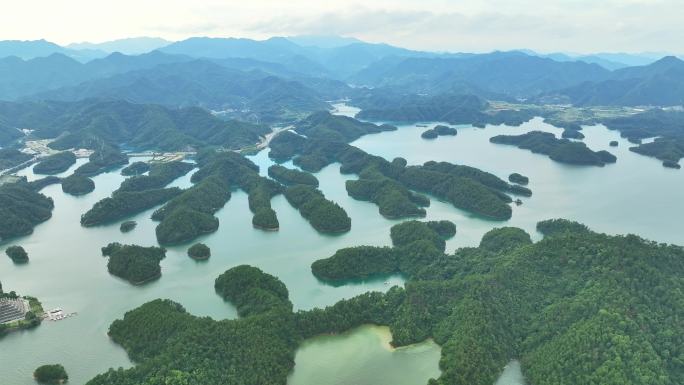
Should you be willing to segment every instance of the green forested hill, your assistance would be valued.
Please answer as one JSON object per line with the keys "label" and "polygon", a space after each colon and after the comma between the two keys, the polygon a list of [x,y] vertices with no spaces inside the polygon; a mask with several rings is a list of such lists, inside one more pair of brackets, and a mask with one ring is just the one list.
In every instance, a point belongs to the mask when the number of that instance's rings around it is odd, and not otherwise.
{"label": "green forested hill", "polygon": [[[279,280],[247,265],[233,268],[216,280],[216,291],[235,304],[244,319],[221,321],[195,317],[170,301],[156,300],[130,312],[110,326],[110,336],[127,350],[137,366],[131,369],[112,370],[93,379],[89,384],[152,384],[169,383],[284,384],[293,366],[294,351],[302,339],[324,333],[339,333],[365,323],[390,325],[395,347],[433,338],[442,346],[441,376],[429,382],[434,385],[492,385],[508,361],[519,358],[527,381],[536,385],[578,384],[625,385],[678,385],[684,381],[684,282],[684,250],[680,247],[650,242],[633,235],[617,236],[596,233],[579,224],[563,220],[541,222],[537,228],[546,236],[535,244],[524,231],[513,228],[494,229],[484,236],[478,248],[461,248],[453,254],[438,253],[426,263],[417,263],[404,288],[394,287],[386,293],[369,293],[343,301],[327,308],[292,313],[286,289]],[[392,231],[397,244],[429,241],[429,232],[407,229]],[[362,269],[379,256],[361,248],[355,257],[356,268]],[[450,230],[441,222],[432,228],[446,235]]]}

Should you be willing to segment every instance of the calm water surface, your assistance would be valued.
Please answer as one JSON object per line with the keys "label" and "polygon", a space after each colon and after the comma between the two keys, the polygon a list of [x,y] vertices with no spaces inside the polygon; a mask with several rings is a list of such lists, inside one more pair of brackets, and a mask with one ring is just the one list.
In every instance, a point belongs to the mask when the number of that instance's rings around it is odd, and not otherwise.
{"label": "calm water surface", "polygon": [[[390,245],[389,228],[397,222],[380,217],[376,205],[351,199],[346,193],[343,182],[354,177],[339,174],[339,165],[332,165],[317,173],[324,194],[344,207],[352,219],[352,231],[340,236],[320,236],[281,195],[272,201],[282,226],[280,232],[265,232],[252,228],[246,194],[238,191],[217,215],[221,223],[218,232],[198,239],[211,247],[213,256],[205,263],[188,259],[185,246],[169,248],[160,279],[138,288],[109,275],[99,248],[113,241],[155,246],[154,228],[157,224],[149,219],[153,209],[131,218],[139,222],[136,230],[122,235],[117,224],[86,229],[79,225],[79,216],[119,186],[123,178],[117,170],[94,177],[96,191],[78,198],[62,193],[60,185],[49,186],[42,191],[56,201],[52,219],[36,227],[33,234],[10,242],[24,246],[31,257],[29,264],[16,266],[8,258],[0,257],[0,280],[6,289],[40,298],[46,309],[59,307],[79,315],[60,322],[46,322],[35,330],[12,333],[0,341],[3,385],[34,385],[31,372],[44,363],[63,363],[70,375],[70,384],[80,384],[111,367],[131,367],[124,350],[109,341],[106,332],[109,324],[129,310],[155,298],[169,298],[182,304],[193,314],[220,319],[236,317],[235,309],[214,294],[213,280],[226,269],[241,264],[251,264],[279,277],[288,287],[292,301],[299,310],[320,307],[371,290],[382,290],[404,283],[400,277],[381,280],[336,287],[321,284],[310,273],[311,261],[332,255],[337,249],[355,245]],[[403,124],[398,131],[366,136],[352,143],[366,151],[389,159],[402,155],[411,165],[435,160],[475,166],[505,179],[513,171],[529,176],[534,195],[513,208],[513,219],[505,222],[487,221],[433,199],[426,219],[450,219],[458,225],[458,234],[446,244],[451,251],[458,247],[476,245],[484,232],[496,226],[519,226],[538,239],[533,227],[538,220],[560,217],[581,221],[595,230],[612,233],[635,233],[657,241],[684,244],[681,220],[684,210],[679,198],[684,188],[684,172],[663,168],[659,161],[628,152],[628,142],[601,126],[584,128],[585,142],[594,150],[608,149],[618,157],[618,163],[604,167],[582,167],[562,165],[543,156],[513,147],[490,144],[489,137],[499,134],[519,134],[535,129],[561,134],[559,130],[536,119],[520,127],[492,126],[482,129],[462,126],[456,137],[443,137],[429,141],[419,138],[424,128]],[[306,342],[297,354],[297,366],[289,381],[291,385],[320,384],[380,384],[391,373],[404,373],[390,382],[399,385],[421,385],[437,374],[439,348],[430,342],[395,351],[386,349],[387,329],[366,326],[340,336],[316,338]],[[250,158],[260,166],[263,176],[271,163],[265,150]],[[191,173],[173,182],[172,186],[189,187]],[[343,105],[338,113],[351,115],[356,111]],[[34,180],[30,168],[19,173]],[[611,140],[619,141],[619,148],[608,147]],[[80,160],[66,175],[86,160]],[[500,384],[517,385],[511,381]]]}

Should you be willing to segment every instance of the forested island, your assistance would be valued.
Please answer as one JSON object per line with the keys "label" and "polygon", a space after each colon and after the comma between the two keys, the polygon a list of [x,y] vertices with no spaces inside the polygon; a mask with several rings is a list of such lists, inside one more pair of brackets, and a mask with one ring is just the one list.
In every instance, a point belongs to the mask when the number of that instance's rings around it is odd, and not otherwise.
{"label": "forested island", "polygon": [[76,169],[73,173],[80,175],[92,177],[120,166],[128,164],[129,161],[127,156],[121,153],[118,148],[108,145],[103,145],[95,150],[89,157],[89,162],[84,164]]}
{"label": "forested island", "polygon": [[[684,330],[677,317],[678,305],[684,300],[681,280],[676,279],[684,273],[682,248],[650,242],[632,235],[612,236],[596,233],[577,223],[559,220],[539,223],[544,239],[534,244],[521,229],[509,228],[494,229],[484,236],[479,247],[461,248],[453,254],[443,254],[434,243],[438,239],[424,228],[417,233],[410,228],[392,231],[393,243],[402,247],[419,242],[438,250],[427,264],[415,258],[406,258],[415,267],[404,288],[394,287],[386,293],[367,293],[326,308],[293,313],[285,286],[276,278],[249,266],[234,267],[216,280],[216,292],[237,306],[241,319],[221,321],[191,316],[179,304],[158,299],[131,311],[111,325],[109,333],[113,340],[123,346],[136,364],[136,368],[112,370],[91,380],[89,385],[149,384],[174,377],[198,383],[284,383],[294,364],[294,352],[302,339],[325,333],[339,333],[366,323],[390,325],[394,346],[402,346],[432,338],[442,346],[441,375],[429,384],[460,384],[491,385],[512,357],[519,357],[528,382],[540,385],[553,385],[560,377],[573,384],[600,383],[610,385],[674,385],[684,381],[680,360],[662,360],[662,356],[680,357],[684,352]],[[380,271],[390,250],[378,248],[355,256],[359,270],[373,266],[369,271]],[[438,225],[444,236],[452,226]],[[191,343],[201,337],[203,344]]]}
{"label": "forested island", "polygon": [[211,251],[209,247],[202,243],[196,243],[189,248],[187,252],[189,257],[196,260],[204,260],[208,259],[211,255]]}
{"label": "forested island", "polygon": [[41,324],[42,321],[43,309],[41,304],[37,298],[27,296],[21,297],[14,291],[4,292],[2,284],[0,281],[0,300],[12,302],[16,303],[18,301],[28,301],[28,308],[22,318],[22,313],[15,313],[17,309],[12,306],[9,309],[3,306],[3,314],[0,314],[3,318],[9,316],[8,321],[0,323],[0,339],[6,334],[11,331],[27,329],[33,328]]}
{"label": "forested island", "polygon": [[137,222],[135,221],[125,221],[120,224],[120,230],[122,233],[126,233],[131,231],[137,227]]}
{"label": "forested island", "polygon": [[114,222],[136,214],[164,203],[181,194],[182,190],[178,188],[169,188],[167,189],[160,189],[148,190],[137,192],[118,192],[97,202],[92,208],[81,216],[81,225],[88,227],[106,224]]}
{"label": "forested island", "polygon": [[656,158],[662,161],[664,167],[675,168],[679,169],[681,167],[678,162],[684,157],[684,138],[678,137],[674,137],[672,138],[657,138],[653,141],[648,143],[644,143],[634,147],[629,148],[630,151],[643,155]]}
{"label": "forested island", "polygon": [[513,173],[508,176],[509,182],[514,183],[520,185],[527,185],[529,182],[529,178],[521,174],[517,173]]}
{"label": "forested island", "polygon": [[585,143],[556,138],[554,134],[540,131],[532,131],[525,134],[519,135],[500,135],[490,138],[490,142],[497,144],[513,145],[519,148],[546,155],[553,160],[558,162],[577,165],[586,165],[603,166],[607,164],[616,162],[616,157],[610,153],[604,150],[595,152],[588,148]]}
{"label": "forested island", "polygon": [[162,188],[178,178],[190,172],[195,166],[190,163],[179,161],[174,161],[165,163],[155,163],[150,166],[148,175],[141,175],[133,176],[123,181],[117,192],[121,192],[128,191],[128,192],[149,190]]}
{"label": "forested island", "polygon": [[326,199],[322,192],[311,186],[303,185],[296,185],[285,189],[285,196],[288,201],[294,208],[298,209],[303,217],[309,221],[313,228],[322,233],[342,233],[351,230],[351,220],[344,209],[334,202]]}
{"label": "forested island", "polygon": [[136,245],[124,245],[117,243],[111,243],[102,249],[102,255],[109,257],[107,267],[110,274],[124,279],[135,285],[139,285],[161,277],[161,272],[160,261],[165,258],[166,249],[158,247],[144,247]]}
{"label": "forested island", "polygon": [[17,245],[8,247],[5,251],[6,255],[16,264],[21,264],[26,263],[30,260],[28,254],[23,247]]}
{"label": "forested island", "polygon": [[280,165],[274,165],[269,167],[268,172],[269,176],[284,185],[294,185],[298,184],[307,185],[315,187],[318,187],[319,183],[318,179],[312,174],[293,169],[289,169]]}
{"label": "forested island", "polygon": [[336,283],[373,278],[377,278],[399,273],[405,276],[409,277],[435,260],[445,249],[445,240],[454,236],[456,232],[456,226],[450,221],[430,222],[408,221],[391,227],[391,236],[393,247],[358,246],[339,250],[329,258],[315,261],[311,266],[312,273],[319,279],[327,282]]}
{"label": "forested island", "polygon": [[78,196],[84,195],[94,191],[95,187],[95,182],[90,178],[82,175],[74,174],[61,180],[62,191],[66,193],[71,195]]}
{"label": "forested island", "polygon": [[132,163],[121,170],[121,175],[126,176],[135,176],[144,174],[150,170],[150,163],[141,161],[137,161]]}
{"label": "forested island", "polygon": [[76,157],[71,151],[63,151],[46,157],[34,166],[33,171],[36,174],[43,174],[52,175],[61,173],[69,169],[72,165],[76,163]]}
{"label": "forested island", "polygon": [[35,370],[33,374],[34,378],[38,383],[45,384],[61,384],[67,382],[69,377],[64,367],[60,364],[50,364],[48,365],[43,365],[39,367]]}
{"label": "forested island", "polygon": [[21,182],[26,184],[30,189],[36,192],[40,191],[44,188],[50,185],[61,183],[62,179],[58,177],[54,176],[47,176],[42,178],[34,180],[30,182]]}
{"label": "forested island", "polygon": [[533,194],[530,190],[521,186],[511,185],[493,175],[471,167],[444,163],[428,162],[421,166],[407,166],[406,161],[400,158],[390,162],[380,157],[371,155],[346,143],[358,135],[364,129],[370,133],[383,129],[379,126],[373,129],[364,123],[352,131],[354,135],[348,134],[348,125],[355,124],[349,117],[339,122],[334,120],[341,117],[330,116],[324,119],[317,125],[306,123],[306,138],[288,131],[278,134],[270,143],[272,150],[269,155],[281,161],[292,157],[294,163],[306,171],[315,172],[336,161],[342,164],[340,171],[346,174],[353,173],[359,175],[359,181],[347,182],[347,190],[353,198],[372,201],[378,204],[383,215],[392,218],[424,216],[424,206],[430,205],[428,199],[411,191],[428,193],[451,203],[456,207],[493,219],[504,220],[511,217],[513,211],[508,204],[513,200],[505,193],[527,196]]}
{"label": "forested island", "polygon": [[35,226],[47,220],[51,217],[54,206],[52,199],[34,190],[28,183],[23,182],[0,184],[0,240],[5,240],[9,238],[25,235],[32,233]]}
{"label": "forested island", "polygon": [[424,139],[435,139],[439,136],[456,136],[457,132],[456,128],[446,126],[442,125],[438,125],[433,128],[425,131],[420,135]]}

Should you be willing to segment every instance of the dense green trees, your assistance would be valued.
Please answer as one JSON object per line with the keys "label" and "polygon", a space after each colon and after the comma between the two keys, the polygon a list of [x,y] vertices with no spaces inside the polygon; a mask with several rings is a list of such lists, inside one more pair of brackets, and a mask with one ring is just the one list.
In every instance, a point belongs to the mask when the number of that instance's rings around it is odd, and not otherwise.
{"label": "dense green trees", "polygon": [[165,205],[153,213],[152,219],[161,221],[156,230],[157,239],[162,244],[180,244],[191,240],[203,234],[210,233],[218,229],[219,221],[214,217],[214,213],[224,206],[231,196],[228,183],[217,175],[211,175],[174,198]]}
{"label": "dense green trees", "polygon": [[102,248],[102,255],[110,257],[107,266],[109,273],[118,277],[125,279],[135,285],[140,285],[161,276],[161,268],[159,264],[161,260],[165,257],[166,250],[158,247],[144,247],[136,245],[123,245],[116,243],[111,243],[107,246]]}
{"label": "dense green trees", "polygon": [[433,128],[425,131],[420,136],[425,139],[434,139],[440,136],[457,136],[457,131],[455,128],[442,125],[438,125]]}
{"label": "dense green trees", "polygon": [[35,226],[40,223],[45,221],[51,217],[54,204],[51,198],[49,198],[33,190],[28,184],[19,182],[20,183],[8,183],[0,186],[0,240],[4,240],[13,237],[30,234]]}
{"label": "dense green trees", "polygon": [[662,161],[664,167],[676,168],[680,168],[678,163],[680,159],[684,157],[684,138],[678,137],[670,137],[668,138],[657,138],[653,141],[648,143],[644,143],[634,147],[629,147],[630,151],[643,155],[657,158]]}
{"label": "dense green trees", "polygon": [[131,231],[137,227],[137,222],[135,221],[123,221],[120,226],[120,230],[122,233],[126,233]]}
{"label": "dense green trees", "polygon": [[511,173],[508,178],[511,183],[514,183],[520,185],[527,185],[529,182],[529,178],[521,174],[517,173]]}
{"label": "dense green trees", "polygon": [[274,165],[268,168],[268,173],[270,177],[285,185],[293,185],[300,184],[318,187],[319,183],[316,177],[309,173],[293,169],[289,169],[280,165]]}
{"label": "dense green trees", "polygon": [[91,177],[128,163],[128,157],[120,152],[118,148],[107,145],[100,145],[89,157],[89,162],[81,166],[74,171],[75,174]]}
{"label": "dense green trees", "polygon": [[19,165],[32,159],[32,156],[21,152],[19,150],[11,148],[0,148],[0,170],[3,170],[15,167]]}
{"label": "dense green trees", "polygon": [[351,220],[344,209],[334,202],[325,199],[323,193],[313,187],[304,185],[297,185],[288,188],[285,192],[285,197],[292,206],[299,210],[303,217],[306,218],[317,231],[325,233],[339,233],[351,230]]}
{"label": "dense green trees", "polygon": [[95,184],[93,180],[83,175],[74,174],[61,180],[62,191],[71,195],[79,196],[87,194],[95,190]]}
{"label": "dense green trees", "polygon": [[137,161],[132,163],[126,167],[121,170],[121,175],[126,176],[135,176],[144,174],[150,170],[150,163],[141,161]]}
{"label": "dense green trees", "polygon": [[9,246],[5,251],[8,257],[15,263],[26,263],[30,260],[27,253],[22,246]]}
{"label": "dense green trees", "polygon": [[595,152],[588,148],[584,143],[572,141],[565,139],[558,139],[551,133],[536,131],[532,131],[525,134],[519,135],[500,135],[490,138],[490,142],[498,144],[514,145],[522,149],[527,149],[535,153],[540,153],[549,156],[552,160],[563,163],[582,165],[590,165],[603,166],[606,164],[616,162],[616,157],[605,150]]}
{"label": "dense green trees", "polygon": [[188,256],[196,260],[205,260],[209,258],[211,254],[211,251],[209,247],[202,243],[197,243],[193,245],[188,249]]}
{"label": "dense green trees", "polygon": [[64,367],[60,364],[51,364],[49,365],[44,365],[39,367],[34,371],[33,375],[36,381],[42,384],[60,384],[66,382],[69,378],[67,373]]}
{"label": "dense green trees", "polygon": [[174,180],[186,174],[195,167],[193,164],[180,161],[173,161],[165,163],[157,163],[150,165],[149,175],[140,175],[134,176],[123,181],[117,191],[139,191],[163,188]]}
{"label": "dense green trees", "polygon": [[379,173],[375,173],[368,172],[362,174],[360,180],[352,180],[346,181],[345,187],[349,195],[354,199],[375,202],[378,206],[380,214],[387,218],[393,219],[409,217],[424,217],[427,211],[421,206],[428,206],[430,202],[428,198],[412,192],[395,180],[386,177]]}
{"label": "dense green trees", "polygon": [[215,282],[215,291],[222,297],[235,305],[240,316],[245,317],[257,315],[279,309],[288,312],[292,310],[292,305],[288,298],[289,294],[285,285],[277,278],[263,272],[259,269],[248,265],[241,265],[230,269],[218,277]]}
{"label": "dense green trees", "polygon": [[81,216],[81,224],[87,227],[110,223],[131,216],[159,205],[175,197],[179,196],[183,191],[178,188],[170,188],[166,189],[158,189],[135,192],[118,192],[97,202],[90,210]]}
{"label": "dense green trees", "polygon": [[31,181],[26,183],[29,188],[34,191],[39,192],[44,188],[50,185],[61,183],[62,179],[58,177],[54,176],[47,176],[42,178]]}
{"label": "dense green trees", "polygon": [[318,278],[327,282],[338,283],[353,280],[375,278],[399,273],[410,276],[431,263],[444,252],[445,240],[454,236],[456,231],[455,225],[449,221],[427,222],[409,221],[391,227],[391,236],[394,248],[364,246],[347,248],[339,250],[331,257],[315,261],[311,266],[313,274]]}
{"label": "dense green trees", "polygon": [[36,174],[48,174],[50,175],[62,173],[71,167],[76,161],[76,156],[70,151],[64,151],[46,157],[34,166],[33,171]]}
{"label": "dense green trees", "polygon": [[575,139],[580,140],[585,138],[584,134],[578,130],[572,129],[566,129],[562,132],[561,137],[565,139]]}

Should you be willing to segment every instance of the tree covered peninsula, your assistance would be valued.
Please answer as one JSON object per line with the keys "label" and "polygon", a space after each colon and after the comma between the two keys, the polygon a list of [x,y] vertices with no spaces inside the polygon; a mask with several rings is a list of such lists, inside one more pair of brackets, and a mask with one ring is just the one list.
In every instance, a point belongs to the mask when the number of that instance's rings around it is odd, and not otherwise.
{"label": "tree covered peninsula", "polygon": [[[395,248],[418,243],[435,253],[427,260],[420,259],[429,254],[419,251],[404,260],[413,266],[405,288],[394,287],[386,293],[367,293],[323,309],[293,312],[286,287],[278,279],[250,266],[237,266],[216,279],[216,293],[237,306],[241,319],[218,321],[189,315],[181,306],[170,301],[155,300],[132,311],[111,325],[109,333],[113,340],[123,346],[137,365],[132,369],[111,370],[92,379],[90,385],[156,384],[181,379],[189,383],[284,383],[294,364],[294,352],[302,340],[323,333],[339,333],[366,323],[390,325],[394,346],[403,346],[431,337],[442,346],[441,375],[429,384],[492,385],[510,358],[520,358],[527,382],[542,385],[554,385],[560,377],[573,384],[640,385],[675,385],[683,382],[684,326],[679,322],[684,293],[680,277],[684,272],[684,252],[681,247],[653,243],[632,235],[614,236],[596,233],[579,224],[559,219],[538,224],[545,238],[534,244],[523,230],[512,228],[495,229],[486,234],[478,247],[463,248],[450,255],[439,250],[440,242],[454,230],[448,223],[420,224],[410,222],[405,229],[391,231]],[[381,272],[391,250],[379,248],[353,256],[357,271]]]}

